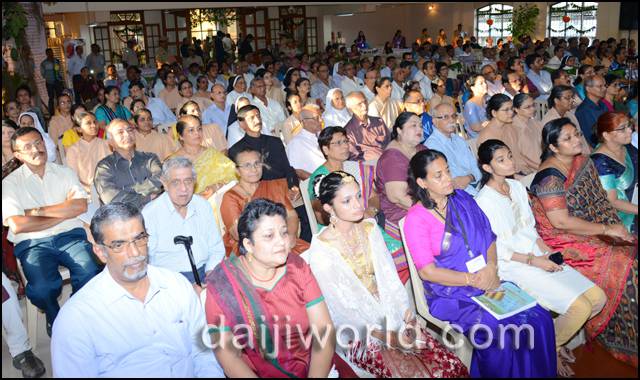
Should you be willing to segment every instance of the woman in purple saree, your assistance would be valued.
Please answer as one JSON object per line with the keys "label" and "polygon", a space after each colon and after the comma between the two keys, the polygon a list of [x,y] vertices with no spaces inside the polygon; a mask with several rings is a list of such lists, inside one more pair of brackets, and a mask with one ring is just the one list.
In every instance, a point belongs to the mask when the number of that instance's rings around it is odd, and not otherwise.
{"label": "woman in purple saree", "polygon": [[438,151],[426,150],[417,153],[411,160],[409,170],[409,186],[416,203],[408,212],[403,226],[408,248],[421,277],[424,281],[425,293],[430,312],[434,317],[451,323],[468,336],[474,346],[470,371],[471,377],[556,377],[556,360],[554,326],[549,312],[538,305],[499,321],[470,298],[495,289],[501,284],[497,275],[495,237],[487,218],[471,196],[463,191],[454,191],[445,156]]}

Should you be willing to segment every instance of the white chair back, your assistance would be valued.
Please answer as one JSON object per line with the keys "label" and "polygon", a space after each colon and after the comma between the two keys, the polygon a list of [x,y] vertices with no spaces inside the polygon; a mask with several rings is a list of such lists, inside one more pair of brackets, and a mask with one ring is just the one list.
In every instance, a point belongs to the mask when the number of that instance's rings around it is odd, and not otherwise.
{"label": "white chair back", "polygon": [[[425,298],[423,281],[420,277],[417,269],[415,266],[405,238],[404,227],[405,217],[399,221],[399,226],[406,257],[410,273],[410,280],[413,291],[416,309],[417,314],[426,321],[436,326],[441,330],[441,334],[447,331],[456,346],[463,342],[462,346],[454,350],[456,354],[469,369],[470,365],[473,348],[467,338],[462,334],[449,327],[449,322],[443,321],[436,318],[430,314],[428,305]],[[445,340],[447,338],[442,335],[442,339]]]}
{"label": "white chair back", "polygon": [[236,185],[238,181],[234,180],[227,184],[220,188],[220,189],[210,196],[208,200],[213,209],[214,214],[219,231],[221,236],[223,236],[226,230],[221,214],[220,209],[222,200],[225,193]]}
{"label": "white chair back", "polygon": [[319,231],[318,227],[318,223],[312,205],[311,200],[309,197],[308,189],[309,183],[309,178],[300,182],[299,189],[303,199],[305,209],[308,217],[311,230],[314,235],[318,233]]}

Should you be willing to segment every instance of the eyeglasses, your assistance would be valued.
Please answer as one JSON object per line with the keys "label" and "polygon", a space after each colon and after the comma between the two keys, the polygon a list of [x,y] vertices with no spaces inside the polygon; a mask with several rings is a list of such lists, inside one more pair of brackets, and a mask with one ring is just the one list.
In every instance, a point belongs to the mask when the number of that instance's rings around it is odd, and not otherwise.
{"label": "eyeglasses", "polygon": [[134,239],[130,241],[117,240],[109,244],[102,243],[101,245],[105,246],[111,250],[116,253],[120,253],[124,251],[126,247],[133,243],[136,247],[141,248],[146,246],[148,242],[149,236],[146,232],[144,232]]}
{"label": "eyeglasses", "polygon": [[183,184],[187,187],[190,187],[194,185],[195,181],[195,179],[193,178],[187,178],[183,180],[176,179],[169,182],[169,185],[174,188],[180,186],[178,185]]}
{"label": "eyeglasses", "polygon": [[534,104],[529,104],[531,105],[523,106],[522,105],[521,109],[531,109],[535,107]]}
{"label": "eyeglasses", "polygon": [[16,150],[19,152],[30,152],[35,147],[38,151],[44,146],[44,142],[41,140],[37,140],[33,142],[25,144],[22,148]]}
{"label": "eyeglasses", "polygon": [[404,103],[415,104],[424,104],[425,102],[425,100],[423,99],[419,99],[421,100],[418,100],[414,102],[407,101]]}
{"label": "eyeglasses", "polygon": [[243,164],[241,165],[236,165],[236,167],[242,169],[246,170],[251,169],[257,169],[263,166],[265,164],[261,161],[255,161],[257,162]]}
{"label": "eyeglasses", "polygon": [[453,119],[454,119],[458,116],[455,114],[449,114],[451,115],[434,116],[433,118],[440,120]]}
{"label": "eyeglasses", "polygon": [[329,145],[333,145],[342,146],[350,144],[348,143],[350,142],[346,139],[337,141],[334,142],[330,142]]}
{"label": "eyeglasses", "polygon": [[632,131],[634,130],[634,128],[631,124],[627,123],[626,123],[617,128],[613,129],[613,131],[619,132],[623,132],[628,129]]}

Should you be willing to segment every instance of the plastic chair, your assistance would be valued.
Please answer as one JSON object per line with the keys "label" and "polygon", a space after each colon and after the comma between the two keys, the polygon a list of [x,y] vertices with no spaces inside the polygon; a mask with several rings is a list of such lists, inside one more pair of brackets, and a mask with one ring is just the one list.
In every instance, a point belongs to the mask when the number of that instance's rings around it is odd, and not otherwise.
{"label": "plastic chair", "polygon": [[318,224],[308,192],[309,178],[300,182],[299,188],[303,199],[305,209],[308,217],[311,230],[313,235],[319,233]]}
{"label": "plastic chair", "polygon": [[212,195],[210,196],[208,200],[211,205],[213,209],[217,225],[221,236],[223,236],[226,230],[226,228],[222,219],[220,208],[223,197],[225,193],[236,185],[238,181],[233,180],[219,189]]}
{"label": "plastic chair", "polygon": [[[35,350],[37,345],[37,339],[39,310],[27,297],[26,302],[26,319],[25,324],[26,324],[29,341],[33,350]],[[66,281],[70,280],[70,272],[68,268],[60,266],[59,269],[60,276],[62,277],[63,285],[64,286]],[[17,263],[20,274],[25,280],[25,288],[27,285],[28,280],[24,273],[21,264],[20,260],[17,260]]]}
{"label": "plastic chair", "polygon": [[[400,230],[410,273],[410,280],[413,288],[416,311],[418,315],[426,321],[436,326],[441,330],[440,335],[446,331],[455,345],[459,345],[462,341],[462,346],[453,349],[454,353],[458,356],[463,363],[469,368],[473,351],[473,347],[469,341],[464,335],[449,327],[449,322],[443,321],[436,318],[430,314],[428,305],[425,298],[423,282],[419,275],[418,271],[415,266],[406,242],[403,226],[406,218],[402,218],[399,222]],[[448,337],[442,336],[443,341]]]}

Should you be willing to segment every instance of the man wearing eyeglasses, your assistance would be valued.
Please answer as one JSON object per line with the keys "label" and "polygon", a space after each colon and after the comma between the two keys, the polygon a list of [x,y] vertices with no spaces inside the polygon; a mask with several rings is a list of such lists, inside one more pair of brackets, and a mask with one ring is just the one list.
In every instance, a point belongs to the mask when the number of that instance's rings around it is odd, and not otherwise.
{"label": "man wearing eyeglasses", "polygon": [[438,150],[446,156],[450,171],[453,178],[454,187],[457,189],[462,189],[474,197],[477,193],[476,185],[482,177],[475,157],[466,141],[456,134],[457,126],[456,122],[457,116],[454,107],[446,103],[441,103],[432,111],[435,129],[431,135],[424,143],[429,149]]}
{"label": "man wearing eyeglasses", "polygon": [[317,168],[323,164],[326,160],[320,149],[318,142],[318,135],[323,127],[323,123],[320,108],[316,105],[307,105],[302,108],[300,115],[302,119],[303,128],[289,143],[286,147],[287,156],[291,165],[295,170],[298,176],[302,180],[306,180]]}
{"label": "man wearing eyeglasses", "polygon": [[8,240],[15,244],[15,256],[21,263],[27,282],[26,295],[35,306],[45,311],[48,335],[60,308],[57,299],[61,293],[62,283],[58,268],[63,265],[69,269],[74,293],[100,271],[91,253],[91,247],[81,221],[77,217],[86,212],[88,195],[82,187],[77,176],[70,168],[53,163],[47,162],[47,155],[45,145],[41,135],[35,128],[25,127],[17,130],[11,139],[11,146],[15,157],[24,164],[2,180],[2,206],[3,224],[9,227]]}
{"label": "man wearing eyeglasses", "polygon": [[502,78],[500,74],[496,74],[496,70],[492,64],[486,64],[481,69],[482,76],[484,77],[487,84],[487,93],[488,97],[505,92],[505,89],[502,83]]}
{"label": "man wearing eyeglasses", "polygon": [[91,232],[95,241],[93,251],[107,267],[64,305],[54,326],[51,344],[53,377],[223,377],[223,373],[210,348],[205,347],[202,337],[206,324],[204,310],[189,281],[179,274],[169,270],[148,264],[148,251],[147,244],[149,239],[141,213],[135,206],[125,203],[115,202],[98,209],[91,222]]}
{"label": "man wearing eyeglasses", "polygon": [[211,205],[204,198],[194,195],[195,184],[197,179],[195,170],[191,161],[183,156],[169,159],[163,163],[161,179],[165,192],[145,206],[142,212],[147,230],[150,235],[149,244],[149,260],[151,264],[181,273],[193,284],[195,280],[185,248],[181,245],[175,245],[173,240],[176,235],[192,236],[193,240],[192,249],[196,267],[198,271],[200,279],[204,280],[205,276],[225,257],[225,249],[219,232]]}
{"label": "man wearing eyeglasses", "polygon": [[599,116],[608,111],[605,103],[601,100],[605,97],[606,89],[604,77],[597,75],[594,76],[589,78],[586,78],[584,83],[586,95],[585,99],[576,110],[575,115],[579,122],[583,135],[592,147],[595,147],[597,140],[594,133],[597,120]]}

